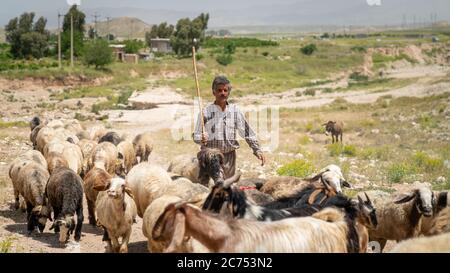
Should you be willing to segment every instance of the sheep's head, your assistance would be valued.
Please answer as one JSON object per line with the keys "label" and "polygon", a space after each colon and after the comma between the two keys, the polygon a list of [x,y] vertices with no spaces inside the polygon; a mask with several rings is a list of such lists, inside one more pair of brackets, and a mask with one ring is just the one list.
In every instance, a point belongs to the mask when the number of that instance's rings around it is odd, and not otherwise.
{"label": "sheep's head", "polygon": [[74,215],[69,214],[62,217],[57,218],[54,223],[50,229],[56,228],[55,229],[57,232],[59,229],[59,241],[61,245],[64,245],[67,241],[69,237],[73,232],[75,228],[75,220]]}
{"label": "sheep's head", "polygon": [[435,201],[434,193],[427,187],[421,187],[417,189],[406,194],[401,195],[394,200],[394,203],[399,204],[408,202],[414,199],[415,205],[418,211],[426,217],[432,216],[433,212],[433,205]]}
{"label": "sheep's head", "polygon": [[203,205],[202,209],[206,210],[223,215],[228,214],[224,210],[228,209],[232,215],[236,215],[237,205],[235,201],[236,194],[234,193],[232,188],[232,184],[238,182],[242,173],[238,170],[234,176],[225,180],[220,179],[213,187],[210,193],[206,199]]}
{"label": "sheep's head", "polygon": [[366,201],[362,201],[364,200],[359,196],[358,197],[358,211],[359,211],[362,218],[363,222],[366,226],[374,229],[377,227],[378,223],[376,214],[376,210],[368,195],[365,192]]}
{"label": "sheep's head", "polygon": [[109,197],[115,199],[122,199],[126,196],[124,195],[127,194],[131,197],[133,198],[133,195],[130,188],[126,185],[125,180],[119,177],[117,177],[111,179],[107,187],[106,191]]}
{"label": "sheep's head", "polygon": [[336,193],[342,193],[342,190],[341,185],[345,187],[352,188],[351,184],[345,180],[339,167],[335,165],[329,165],[329,166],[323,169],[319,175],[322,182],[328,187],[330,187],[336,191]]}
{"label": "sheep's head", "polygon": [[334,130],[334,126],[336,123],[336,121],[329,121],[326,123],[322,124],[322,126],[325,126],[325,133],[328,137],[329,133],[330,133]]}
{"label": "sheep's head", "polygon": [[224,163],[224,155],[217,149],[203,148],[197,155],[198,160],[200,165],[199,178],[208,176],[212,178],[216,182],[223,177],[223,170],[222,166]]}
{"label": "sheep's head", "polygon": [[34,207],[32,211],[32,216],[35,222],[34,221],[35,226],[36,224],[41,233],[44,231],[47,220],[48,219],[52,220],[51,215],[51,208],[45,205],[41,205]]}

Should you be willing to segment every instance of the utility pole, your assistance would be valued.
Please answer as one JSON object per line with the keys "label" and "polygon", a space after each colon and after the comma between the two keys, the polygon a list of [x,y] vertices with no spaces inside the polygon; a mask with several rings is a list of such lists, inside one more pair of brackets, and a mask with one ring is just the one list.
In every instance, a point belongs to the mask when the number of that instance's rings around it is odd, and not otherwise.
{"label": "utility pole", "polygon": [[60,17],[64,16],[58,12],[58,65],[60,69],[62,68],[61,55],[61,36],[60,21]]}
{"label": "utility pole", "polygon": [[110,26],[109,24],[111,17],[107,17],[107,39],[109,43],[110,41]]}
{"label": "utility pole", "polygon": [[73,69],[74,65],[74,44],[73,46],[74,41],[73,24],[73,13],[71,13],[71,66]]}
{"label": "utility pole", "polygon": [[98,18],[101,16],[96,13],[93,15],[94,19],[94,39],[96,39],[97,33],[98,32],[97,25],[97,18]]}

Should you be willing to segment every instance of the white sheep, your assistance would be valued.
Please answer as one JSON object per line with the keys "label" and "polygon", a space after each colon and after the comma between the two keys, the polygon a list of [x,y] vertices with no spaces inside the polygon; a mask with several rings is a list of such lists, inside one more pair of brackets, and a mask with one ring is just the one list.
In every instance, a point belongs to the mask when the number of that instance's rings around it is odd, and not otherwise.
{"label": "white sheep", "polygon": [[[43,156],[40,152],[34,150],[30,150],[20,155],[10,163],[9,168],[9,176],[12,182],[13,186],[15,201],[15,208],[18,209],[20,205],[19,198],[21,188],[22,190],[22,185],[18,178],[20,170],[24,168],[27,165],[33,162],[40,164],[43,168],[47,169],[48,167],[47,162]],[[23,207],[25,209],[25,203]]]}
{"label": "white sheep", "polygon": [[[132,225],[135,220],[137,211],[136,208],[131,191],[127,186],[122,178],[112,178],[106,190],[99,193],[96,203],[96,207],[98,218],[98,220],[105,230],[105,237],[111,239],[107,241],[109,250],[113,252],[128,253],[128,243],[131,235]],[[122,242],[119,244],[119,238],[122,238]]]}
{"label": "white sheep", "polygon": [[76,144],[80,147],[83,157],[82,171],[80,175],[83,178],[89,171],[89,166],[92,165],[91,162],[92,158],[92,154],[97,144],[97,142],[87,139],[82,139]]}
{"label": "white sheep", "polygon": [[406,240],[396,245],[390,252],[393,253],[450,253],[450,233],[445,233],[443,234],[437,235],[429,237],[411,238],[413,239]]}
{"label": "white sheep", "polygon": [[169,174],[164,169],[159,166],[154,165],[147,162],[143,162],[133,167],[126,177],[127,185],[130,187],[135,198],[139,216],[142,217],[147,207],[156,199],[164,195],[170,195],[177,196],[185,201],[194,203],[199,206],[201,206],[208,195],[209,189],[201,185],[193,183],[185,178],[180,178],[173,180]]}
{"label": "white sheep", "polygon": [[148,158],[151,153],[153,149],[153,142],[152,138],[151,133],[148,132],[137,135],[134,139],[133,142],[134,149],[137,157],[139,157],[139,162],[148,161]]}
{"label": "white sheep", "polygon": [[200,168],[198,160],[196,157],[192,157],[189,155],[179,155],[174,158],[171,162],[169,166],[167,171],[176,174],[178,174],[187,178],[194,183],[200,183],[199,176]]}
{"label": "white sheep", "polygon": [[109,142],[102,142],[95,146],[92,152],[91,156],[91,160],[88,167],[89,170],[94,167],[101,168],[107,171],[109,174],[114,175],[117,162],[118,158],[118,154],[117,147],[113,144]]}
{"label": "white sheep", "polygon": [[119,175],[126,175],[137,163],[136,155],[133,144],[130,142],[125,140],[125,141],[120,142],[117,146],[118,154],[118,163],[116,166],[116,174]]}
{"label": "white sheep", "polygon": [[450,191],[444,191],[442,192],[433,192],[433,215],[430,217],[424,217],[422,220],[421,228],[421,232],[420,233],[426,236],[433,235],[432,230],[433,225],[436,220],[436,219],[441,213],[443,209],[450,207]]}

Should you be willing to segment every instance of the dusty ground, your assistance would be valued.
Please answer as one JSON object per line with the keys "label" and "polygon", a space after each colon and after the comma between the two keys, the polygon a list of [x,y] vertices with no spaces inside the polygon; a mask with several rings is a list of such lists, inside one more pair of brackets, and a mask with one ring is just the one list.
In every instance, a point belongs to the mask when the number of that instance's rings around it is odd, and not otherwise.
{"label": "dusty ground", "polygon": [[[101,230],[87,225],[87,205],[84,206],[85,219],[82,232],[82,240],[78,243],[71,241],[65,248],[61,248],[54,233],[48,230],[49,224],[43,234],[34,233],[31,237],[25,234],[26,228],[25,212],[15,211],[12,206],[13,200],[12,188],[8,175],[8,165],[19,153],[30,149],[29,134],[29,128],[7,128],[0,130],[0,252],[5,249],[11,252],[104,252],[104,245],[101,240]],[[157,148],[151,156],[151,162],[167,166],[174,155],[185,153],[194,154],[197,147],[190,141],[169,139],[173,132],[169,129],[188,127],[187,133],[192,131],[193,121],[190,117],[195,111],[192,99],[182,97],[174,91],[161,86],[158,90],[149,89],[133,97],[132,101],[156,104],[156,108],[138,111],[108,111],[109,117],[107,126],[121,132],[126,132],[132,135],[145,131],[153,132]],[[261,105],[275,105],[288,108],[301,108],[322,106],[329,103],[337,98],[343,98],[350,102],[357,103],[366,103],[375,102],[379,97],[389,95],[394,97],[403,96],[414,96],[421,97],[450,91],[450,82],[445,82],[429,84],[435,79],[445,76],[449,72],[449,68],[420,66],[416,68],[401,69],[389,72],[391,76],[399,78],[420,76],[421,80],[407,87],[381,92],[349,91],[342,93],[319,94],[314,97],[304,97],[298,98],[294,95],[300,89],[290,90],[277,95],[251,96],[236,99],[236,102],[244,108],[249,107],[256,101]],[[35,106],[44,101],[49,101],[49,95],[58,89],[38,89],[21,86],[12,93],[11,83],[8,88],[4,89],[0,96],[0,111],[3,121],[18,120],[28,121],[31,117],[37,114],[43,114],[64,116],[72,118],[74,111],[69,108],[52,110]],[[246,146],[238,156],[238,162],[242,162],[241,167],[246,170],[248,176],[265,176],[273,175],[275,169],[279,166],[275,155],[270,156],[271,160],[266,168],[260,167],[256,159],[247,160],[252,157],[249,150]],[[134,225],[129,248],[129,252],[147,252],[146,245],[146,239],[141,232],[142,220],[138,218],[138,223]],[[81,99],[84,104],[94,103],[88,99]],[[389,250],[394,245],[391,241],[385,250]],[[64,102],[73,107],[76,101]],[[318,141],[325,141],[325,137],[321,136]],[[89,127],[92,123],[84,124]],[[189,102],[181,105],[180,102]]]}

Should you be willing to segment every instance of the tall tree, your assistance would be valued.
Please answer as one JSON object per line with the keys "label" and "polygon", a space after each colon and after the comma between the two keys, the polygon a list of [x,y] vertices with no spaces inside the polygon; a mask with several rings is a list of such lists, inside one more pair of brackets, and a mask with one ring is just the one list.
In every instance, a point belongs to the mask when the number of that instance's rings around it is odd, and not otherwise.
{"label": "tall tree", "polygon": [[11,45],[10,52],[14,58],[43,58],[48,50],[49,31],[45,30],[47,20],[41,16],[33,25],[35,15],[32,11],[31,13],[24,13],[18,18],[11,19],[5,27],[6,35],[6,39]]}
{"label": "tall tree", "polygon": [[[209,14],[205,14],[201,13],[198,17],[191,21],[189,18],[180,19],[177,23],[174,34],[171,39],[171,43],[172,47],[177,54],[178,55],[183,56],[190,55],[192,46],[194,46],[197,50],[203,42],[205,38],[205,31],[206,31],[209,19]],[[194,43],[194,38],[198,42]]]}
{"label": "tall tree", "polygon": [[79,57],[82,53],[84,41],[85,23],[85,15],[83,12],[79,11],[76,5],[73,5],[69,10],[67,14],[65,15],[63,23],[62,44],[62,51],[66,53],[66,56],[69,56],[70,49],[71,33],[71,16],[73,17],[74,39],[74,55]]}

